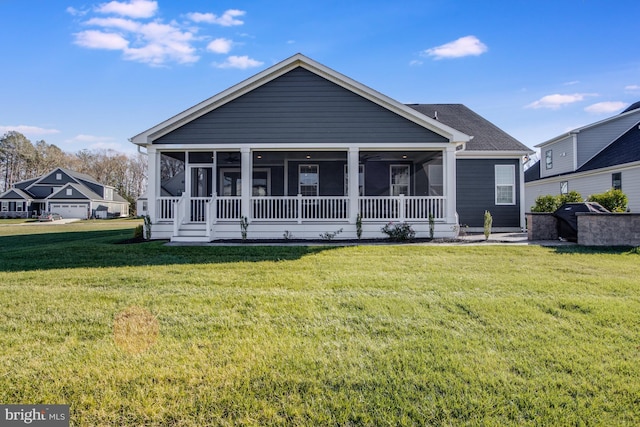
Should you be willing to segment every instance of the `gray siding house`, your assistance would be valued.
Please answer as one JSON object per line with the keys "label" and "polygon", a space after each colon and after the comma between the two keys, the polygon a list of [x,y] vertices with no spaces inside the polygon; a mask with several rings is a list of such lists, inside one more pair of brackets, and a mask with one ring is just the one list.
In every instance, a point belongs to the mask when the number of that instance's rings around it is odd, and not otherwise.
{"label": "gray siding house", "polygon": [[363,238],[383,238],[381,227],[390,222],[410,223],[420,237],[430,236],[429,218],[433,220],[435,237],[456,237],[461,224],[481,228],[485,209],[492,212],[496,229],[521,229],[524,224],[522,159],[531,150],[464,106],[457,104],[426,104],[404,105],[302,55],[297,54],[131,138],[132,143],[145,148],[149,158],[149,176],[146,201],[152,224],[152,238],[179,241],[205,241],[241,238],[240,220],[248,222],[247,234],[250,239],[281,239],[285,235],[295,238],[318,239],[320,234],[342,230],[335,238],[354,239],[360,226]]}
{"label": "gray siding house", "polygon": [[574,190],[579,192],[585,198],[592,194],[601,193],[613,188],[622,190],[629,197],[629,210],[640,213],[640,102],[632,105],[618,115],[571,131],[538,145],[541,151],[541,160],[526,170],[525,177],[526,208],[530,209],[538,196],[563,194]]}
{"label": "gray siding house", "polygon": [[116,192],[113,187],[99,183],[93,177],[63,168],[57,168],[44,175],[14,184],[12,188],[0,195],[0,218],[13,217],[36,217],[44,212],[51,212],[59,214],[64,218],[73,218],[86,219],[90,218],[125,217],[129,215],[129,203]]}

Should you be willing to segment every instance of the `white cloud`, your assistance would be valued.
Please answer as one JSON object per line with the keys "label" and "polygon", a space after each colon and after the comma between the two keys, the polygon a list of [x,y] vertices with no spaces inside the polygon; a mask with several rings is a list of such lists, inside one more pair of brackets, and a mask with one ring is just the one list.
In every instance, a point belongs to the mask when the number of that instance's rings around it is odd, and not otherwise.
{"label": "white cloud", "polygon": [[412,66],[419,66],[423,64],[423,61],[417,60],[414,60],[410,61],[409,65]]}
{"label": "white cloud", "polygon": [[60,133],[59,129],[51,129],[34,126],[26,125],[8,126],[4,126],[0,125],[0,133],[3,134],[7,132],[14,131],[30,136],[48,135]]}
{"label": "white cloud", "polygon": [[264,63],[253,59],[252,59],[247,56],[231,56],[223,63],[215,65],[218,68],[233,68],[244,69],[261,66]]}
{"label": "white cloud", "polygon": [[73,7],[67,7],[66,10],[66,12],[73,16],[82,16],[86,15],[87,11],[85,10],[79,10]]}
{"label": "white cloud", "polygon": [[142,25],[136,21],[130,19],[118,18],[93,18],[83,23],[86,25],[97,26],[109,28],[115,28],[127,31],[134,32],[139,31]]}
{"label": "white cloud", "polygon": [[233,42],[231,40],[223,38],[217,38],[209,43],[207,46],[207,50],[215,53],[224,54],[229,53],[232,47]]}
{"label": "white cloud", "polygon": [[597,94],[579,93],[574,94],[554,94],[545,96],[527,105],[525,108],[531,108],[536,109],[543,108],[554,109],[558,109],[564,106],[577,102],[579,102],[590,96],[597,96]]}
{"label": "white cloud", "polygon": [[627,91],[640,91],[640,85],[628,85],[623,88]]}
{"label": "white cloud", "polygon": [[[94,16],[82,21],[83,26],[95,27],[74,33],[74,43],[79,46],[91,49],[121,50],[123,59],[148,64],[152,66],[163,66],[169,63],[188,64],[197,62],[200,58],[197,50],[204,50],[203,44],[212,37],[196,35],[200,29],[196,23],[212,23],[224,26],[243,25],[242,21],[238,19],[247,12],[235,9],[229,9],[220,16],[210,13],[191,13],[187,15],[193,22],[188,23],[173,21],[165,23],[159,18],[151,22],[141,19],[155,16],[158,11],[158,1],[132,0],[130,1],[113,1],[101,4],[91,10]],[[225,38],[216,38],[205,47],[208,51],[227,55],[234,45],[233,41]],[[260,65],[263,63],[244,57],[234,57],[220,66],[228,68],[247,68]],[[76,16],[80,11],[70,7],[67,11]],[[94,15],[97,13],[115,15],[105,17]]]}
{"label": "white cloud", "polygon": [[480,41],[477,37],[470,35],[442,45],[428,49],[422,52],[423,57],[424,56],[434,57],[436,59],[457,58],[469,56],[478,56],[488,51],[488,47]]}
{"label": "white cloud", "polygon": [[233,9],[225,11],[222,16],[218,16],[212,13],[202,13],[196,12],[187,14],[188,18],[197,23],[204,23],[217,24],[223,26],[233,26],[242,25],[245,23],[241,20],[235,18],[244,16],[246,12],[241,10]]}
{"label": "white cloud", "polygon": [[106,14],[113,14],[135,18],[149,18],[155,15],[158,8],[158,4],[156,1],[142,0],[132,0],[129,2],[112,1],[108,3],[104,3],[98,6],[97,11]]}
{"label": "white cloud", "polygon": [[616,101],[611,102],[601,102],[593,104],[585,108],[584,110],[589,113],[596,114],[609,114],[617,112],[628,106],[629,104],[622,102]]}
{"label": "white cloud", "polygon": [[88,30],[75,34],[75,44],[83,47],[95,49],[122,50],[127,49],[129,42],[120,35],[118,34],[92,30]]}
{"label": "white cloud", "polygon": [[83,134],[79,134],[72,138],[64,141],[67,143],[84,143],[82,144],[91,143],[104,143],[108,142],[113,141],[113,137],[105,137]]}
{"label": "white cloud", "polygon": [[567,86],[572,86],[580,83],[580,81],[568,81],[570,82],[565,82],[564,85]]}

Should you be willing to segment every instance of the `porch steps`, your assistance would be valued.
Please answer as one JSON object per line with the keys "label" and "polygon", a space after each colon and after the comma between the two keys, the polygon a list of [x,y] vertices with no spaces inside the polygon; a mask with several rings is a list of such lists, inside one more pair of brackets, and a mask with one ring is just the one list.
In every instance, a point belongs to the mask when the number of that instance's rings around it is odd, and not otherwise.
{"label": "porch steps", "polygon": [[171,237],[171,242],[209,242],[210,240],[206,235],[206,227],[202,224],[182,224],[178,230],[178,234]]}

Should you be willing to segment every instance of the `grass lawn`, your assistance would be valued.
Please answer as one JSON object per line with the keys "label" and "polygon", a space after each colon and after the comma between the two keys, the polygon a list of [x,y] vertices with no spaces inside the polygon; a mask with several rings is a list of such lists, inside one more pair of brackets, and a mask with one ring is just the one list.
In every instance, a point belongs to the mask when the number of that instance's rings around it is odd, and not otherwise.
{"label": "grass lawn", "polygon": [[571,247],[477,246],[241,247],[166,247],[160,242],[125,245],[114,243],[132,237],[136,221],[86,221],[65,225],[20,225],[0,227],[0,403],[70,404],[72,425],[87,426],[129,425],[162,426],[252,425],[640,425],[640,253],[626,249],[594,250]]}

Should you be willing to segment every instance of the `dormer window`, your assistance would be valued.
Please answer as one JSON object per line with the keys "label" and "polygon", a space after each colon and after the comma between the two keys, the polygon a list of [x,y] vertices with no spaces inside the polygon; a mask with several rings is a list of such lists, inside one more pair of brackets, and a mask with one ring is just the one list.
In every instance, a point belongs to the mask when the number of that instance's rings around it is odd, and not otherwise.
{"label": "dormer window", "polygon": [[62,174],[60,173],[56,173],[56,180],[62,180]]}
{"label": "dormer window", "polygon": [[66,191],[66,195],[68,196],[72,196],[73,192],[72,188],[67,188]]}

